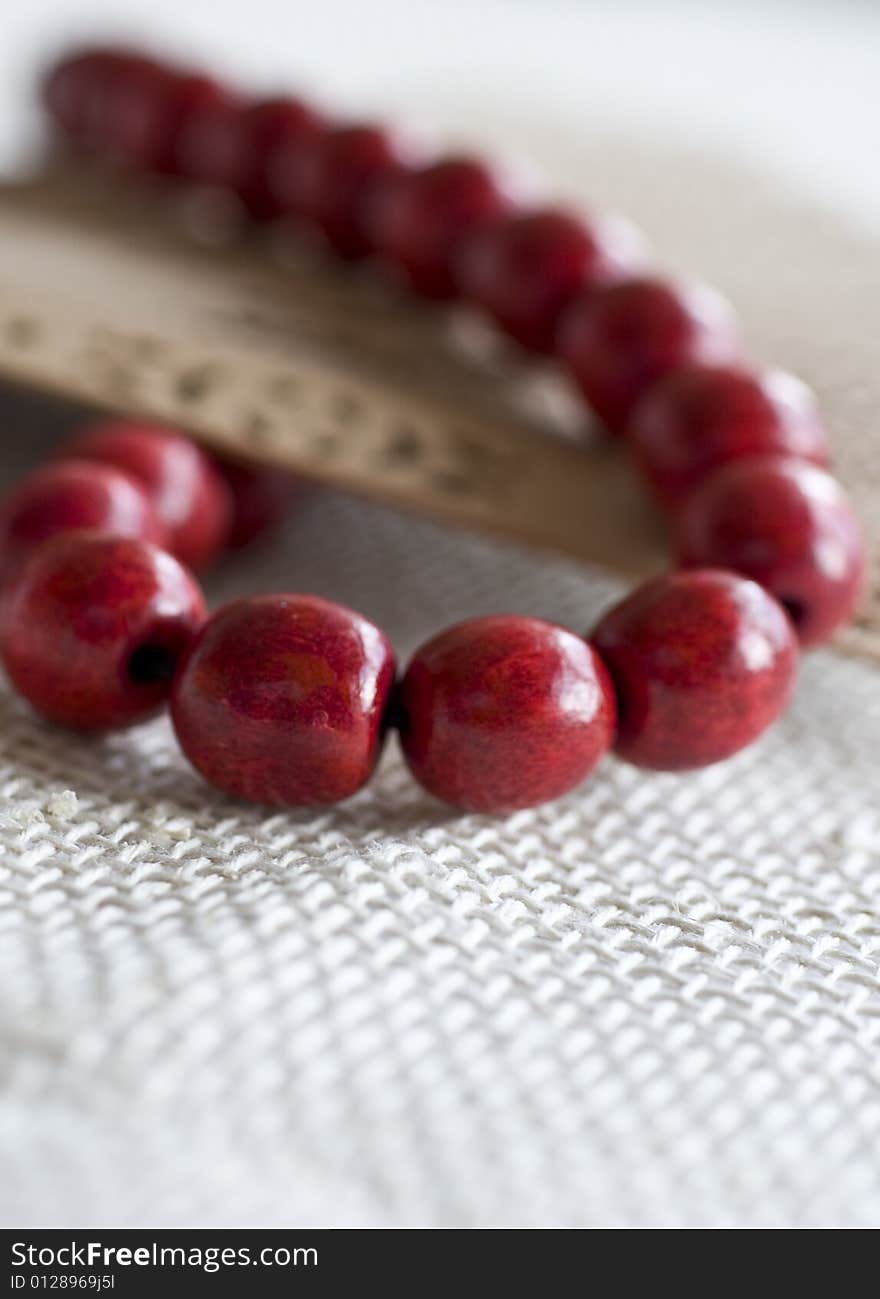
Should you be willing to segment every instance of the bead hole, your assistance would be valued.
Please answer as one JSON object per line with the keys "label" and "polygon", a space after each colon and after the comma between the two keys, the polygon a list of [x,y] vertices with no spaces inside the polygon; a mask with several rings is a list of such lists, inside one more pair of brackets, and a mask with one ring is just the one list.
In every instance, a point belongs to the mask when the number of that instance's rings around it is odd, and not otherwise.
{"label": "bead hole", "polygon": [[405,735],[409,728],[409,717],[404,707],[397,688],[392,691],[383,718],[383,731],[395,730]]}
{"label": "bead hole", "polygon": [[166,646],[145,644],[138,647],[131,655],[128,665],[128,676],[135,685],[150,685],[170,682],[174,674],[177,656]]}
{"label": "bead hole", "polygon": [[786,611],[789,617],[796,628],[800,628],[805,620],[807,612],[806,607],[802,601],[792,598],[781,597],[780,602],[782,606]]}

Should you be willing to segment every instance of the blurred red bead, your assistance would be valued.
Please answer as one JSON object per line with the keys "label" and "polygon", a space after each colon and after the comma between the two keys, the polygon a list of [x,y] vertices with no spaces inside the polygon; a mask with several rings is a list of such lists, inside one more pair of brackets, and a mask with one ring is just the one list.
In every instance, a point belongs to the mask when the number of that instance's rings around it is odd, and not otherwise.
{"label": "blurred red bead", "polygon": [[230,550],[242,549],[280,526],[299,488],[298,480],[291,475],[280,471],[264,469],[236,462],[220,460],[216,464],[229,489],[231,498],[231,520],[226,540],[226,548]]}
{"label": "blurred red bead", "polygon": [[12,684],[41,715],[58,724],[89,731],[126,726],[156,713],[167,697],[176,661],[206,615],[201,592],[189,573],[169,554],[144,541],[92,532],[78,532],[54,536],[34,553],[7,597],[2,630],[2,658]]}
{"label": "blurred red bead", "polygon": [[597,292],[584,294],[572,303],[559,324],[558,351],[592,409],[611,431],[622,432],[636,405],[652,385],[673,370],[688,362],[723,363],[737,355],[737,339],[732,310],[722,297],[707,286],[680,284],[659,279],[637,278],[615,284]]}
{"label": "blurred red bead", "polygon": [[146,488],[167,531],[166,545],[176,557],[196,571],[204,569],[217,557],[225,546],[230,525],[231,507],[229,491],[212,458],[188,437],[158,425],[125,419],[109,419],[83,430],[61,449],[61,455],[115,465],[129,474]]}
{"label": "blurred red bead", "polygon": [[40,88],[40,96],[44,107],[56,126],[74,136],[81,128],[82,116],[89,62],[95,58],[96,50],[75,50],[67,53],[50,65],[43,75]]}
{"label": "blurred red bead", "polygon": [[251,161],[245,122],[246,107],[233,98],[222,97],[197,105],[181,124],[174,147],[175,172],[184,179],[237,192],[247,175]]}
{"label": "blurred red bead", "polygon": [[688,498],[676,524],[679,559],[685,565],[723,565],[754,579],[774,595],[790,614],[803,647],[827,641],[855,612],[864,583],[866,568],[864,539],[845,492],[825,470],[791,458],[768,456],[739,460],[716,469]]}
{"label": "blurred red bead", "polygon": [[401,740],[406,759],[417,780],[434,795],[456,806],[479,812],[502,812],[536,805],[566,794],[588,776],[613,742],[616,714],[612,683],[598,655],[584,640],[565,629],[540,620],[518,616],[493,616],[470,620],[450,628],[422,646],[413,657],[399,689]]}
{"label": "blurred red bead", "polygon": [[208,108],[236,104],[236,96],[218,81],[204,74],[168,69],[144,59],[129,66],[120,65],[106,83],[93,109],[89,136],[96,147],[115,161],[138,170],[169,175],[178,175],[177,146],[190,119]]}
{"label": "blurred red bead", "polygon": [[47,70],[42,83],[42,101],[55,125],[74,140],[87,134],[95,97],[101,93],[102,84],[121,59],[136,58],[133,52],[110,47],[92,47],[75,50],[64,55]]}
{"label": "blurred red bead", "polygon": [[280,209],[271,192],[268,179],[279,153],[291,154],[323,127],[319,115],[302,101],[291,98],[279,98],[247,104],[222,99],[199,108],[181,128],[175,155],[179,173],[187,179],[229,190],[237,194],[251,216],[261,221],[280,215]]}
{"label": "blurred red bead", "polygon": [[289,157],[307,141],[317,137],[325,128],[324,119],[313,107],[298,99],[288,98],[275,98],[255,103],[246,111],[245,120],[253,164],[245,182],[239,190],[239,194],[251,215],[263,221],[283,214],[272,192],[271,176],[276,165],[276,159],[283,154]]}
{"label": "blurred red bead", "polygon": [[304,219],[320,230],[336,252],[344,258],[356,260],[373,250],[366,224],[372,188],[381,179],[403,168],[404,162],[399,145],[385,129],[369,124],[352,124],[330,127],[309,137],[288,150],[278,150],[274,156],[268,178],[271,191],[280,211]]}
{"label": "blurred red bead", "polygon": [[264,804],[303,806],[336,802],[354,795],[369,779],[379,755],[384,734],[386,708],[394,677],[394,654],[383,632],[359,614],[316,596],[266,595],[232,602],[215,614],[194,642],[175,680],[172,698],[172,718],[182,750],[206,780],[231,795]]}
{"label": "blurred red bead", "polygon": [[89,145],[100,155],[117,164],[139,170],[166,170],[177,121],[174,111],[174,101],[181,78],[176,71],[142,55],[117,60],[104,76],[91,101],[87,131]]}
{"label": "blurred red bead", "polygon": [[456,273],[460,292],[467,299],[486,310],[500,327],[524,347],[543,353],[552,351],[558,321],[563,310],[580,291],[613,282],[632,270],[639,256],[639,238],[626,221],[612,216],[586,222],[562,210],[546,209],[506,216],[466,238],[457,259]]}
{"label": "blurred red bead", "polygon": [[0,506],[0,581],[7,581],[17,576],[22,564],[42,542],[58,533],[84,529],[97,529],[118,535],[138,537],[161,544],[165,538],[165,529],[148,494],[140,483],[113,465],[94,465],[83,458],[40,466],[13,489]]}
{"label": "blurred red bead", "polygon": [[762,371],[738,365],[717,366],[695,363],[679,368],[653,386],[635,408],[625,433],[640,468],[661,500],[670,505],[682,500],[695,485],[720,464],[754,454],[781,453],[822,465],[828,462],[827,438],[812,391],[795,376],[779,370]]}
{"label": "blurred red bead", "polygon": [[449,157],[417,170],[394,172],[388,180],[377,183],[370,201],[368,223],[373,246],[391,265],[399,268],[411,287],[422,296],[435,299],[450,299],[458,295],[454,274],[454,262],[464,238],[496,218],[511,206],[511,200],[488,167],[478,161],[464,157]]}
{"label": "blurred red bead", "polygon": [[727,758],[753,741],[785,711],[795,684],[798,657],[797,643],[789,620],[781,606],[757,584],[727,571],[703,569],[660,577],[646,583],[603,616],[591,638],[606,663],[616,687],[619,715],[617,754],[640,767],[674,772],[702,767]]}

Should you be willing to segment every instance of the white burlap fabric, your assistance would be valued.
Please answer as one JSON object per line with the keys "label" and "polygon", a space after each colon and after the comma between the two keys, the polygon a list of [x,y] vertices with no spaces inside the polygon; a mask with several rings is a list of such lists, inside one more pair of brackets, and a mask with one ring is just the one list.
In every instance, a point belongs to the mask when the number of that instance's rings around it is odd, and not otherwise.
{"label": "white burlap fabric", "polygon": [[[4,1074],[0,1118],[0,1219],[5,1225],[712,1226],[875,1225],[880,1218],[880,764],[880,675],[876,666],[827,651],[809,658],[791,715],[751,751],[695,776],[651,776],[610,760],[586,788],[555,805],[500,820],[454,814],[421,794],[391,743],[371,788],[335,811],[270,814],[217,797],[186,767],[164,719],[105,741],[72,738],[42,725],[3,687],[0,693],[0,1041]],[[612,197],[646,225],[666,258],[711,276],[736,299],[757,352],[795,367],[820,388],[842,451],[842,470],[869,513],[870,471],[880,457],[874,414],[878,406],[876,249],[732,161],[607,139],[597,130],[534,134],[513,122],[484,134],[518,139],[581,193]],[[461,616],[504,609],[531,612],[584,629],[619,588],[612,578],[316,491],[272,553],[238,562],[211,593],[218,600],[240,590],[307,589],[346,601],[382,623],[404,656],[424,635]]]}

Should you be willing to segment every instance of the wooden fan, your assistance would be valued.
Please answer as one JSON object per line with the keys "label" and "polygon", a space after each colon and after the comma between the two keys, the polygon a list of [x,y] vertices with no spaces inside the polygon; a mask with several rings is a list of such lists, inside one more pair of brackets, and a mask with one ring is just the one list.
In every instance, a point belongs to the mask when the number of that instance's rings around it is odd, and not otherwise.
{"label": "wooden fan", "polygon": [[[337,267],[311,251],[290,252],[294,242],[247,235],[216,196],[123,184],[101,173],[55,164],[26,180],[0,186],[0,375],[16,384],[98,407],[151,417],[185,428],[216,449],[297,473],[461,525],[482,528],[638,577],[660,570],[670,562],[662,527],[618,445],[601,438],[562,436],[553,412],[566,406],[558,384],[484,339],[480,349],[463,345],[468,323],[462,315],[421,306],[381,282],[376,274]],[[842,636],[843,646],[880,659],[880,639],[870,619]]]}

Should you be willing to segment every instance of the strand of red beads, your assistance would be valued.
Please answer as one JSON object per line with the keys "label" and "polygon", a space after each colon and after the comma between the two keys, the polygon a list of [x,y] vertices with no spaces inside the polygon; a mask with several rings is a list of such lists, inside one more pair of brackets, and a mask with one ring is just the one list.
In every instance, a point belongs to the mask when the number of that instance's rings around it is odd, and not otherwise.
{"label": "strand of red beads", "polygon": [[346,799],[369,780],[388,728],[397,728],[407,763],[424,787],[453,805],[482,812],[507,812],[561,796],[586,778],[609,749],[643,768],[677,771],[719,762],[753,741],[785,710],[794,688],[799,648],[825,642],[853,613],[866,569],[862,539],[845,495],[827,471],[826,437],[811,393],[792,375],[754,368],[741,360],[731,311],[714,291],[643,273],[627,226],[615,220],[585,220],[558,208],[519,208],[490,167],[467,156],[412,162],[391,134],[375,123],[335,123],[298,99],[252,101],[199,73],[167,67],[125,50],[92,49],[65,57],[48,74],[44,98],[53,120],[72,146],[131,169],[226,188],[256,220],[295,219],[316,229],[343,258],[377,257],[422,296],[476,304],[523,348],[557,357],[609,430],[624,437],[643,476],[671,515],[681,569],[644,584],[605,615],[587,638],[538,619],[489,616],[457,624],[421,646],[397,683],[393,650],[381,630],[353,611],[311,595],[270,595],[235,601],[209,617],[189,567],[204,568],[226,544],[242,544],[278,510],[278,477],[219,466],[192,442],[168,430],[114,421],[86,431],[9,496],[0,511],[1,652],[11,683],[49,720],[84,729],[131,724],[169,702],[183,752],[208,781],[231,794],[266,804],[309,805]]}

